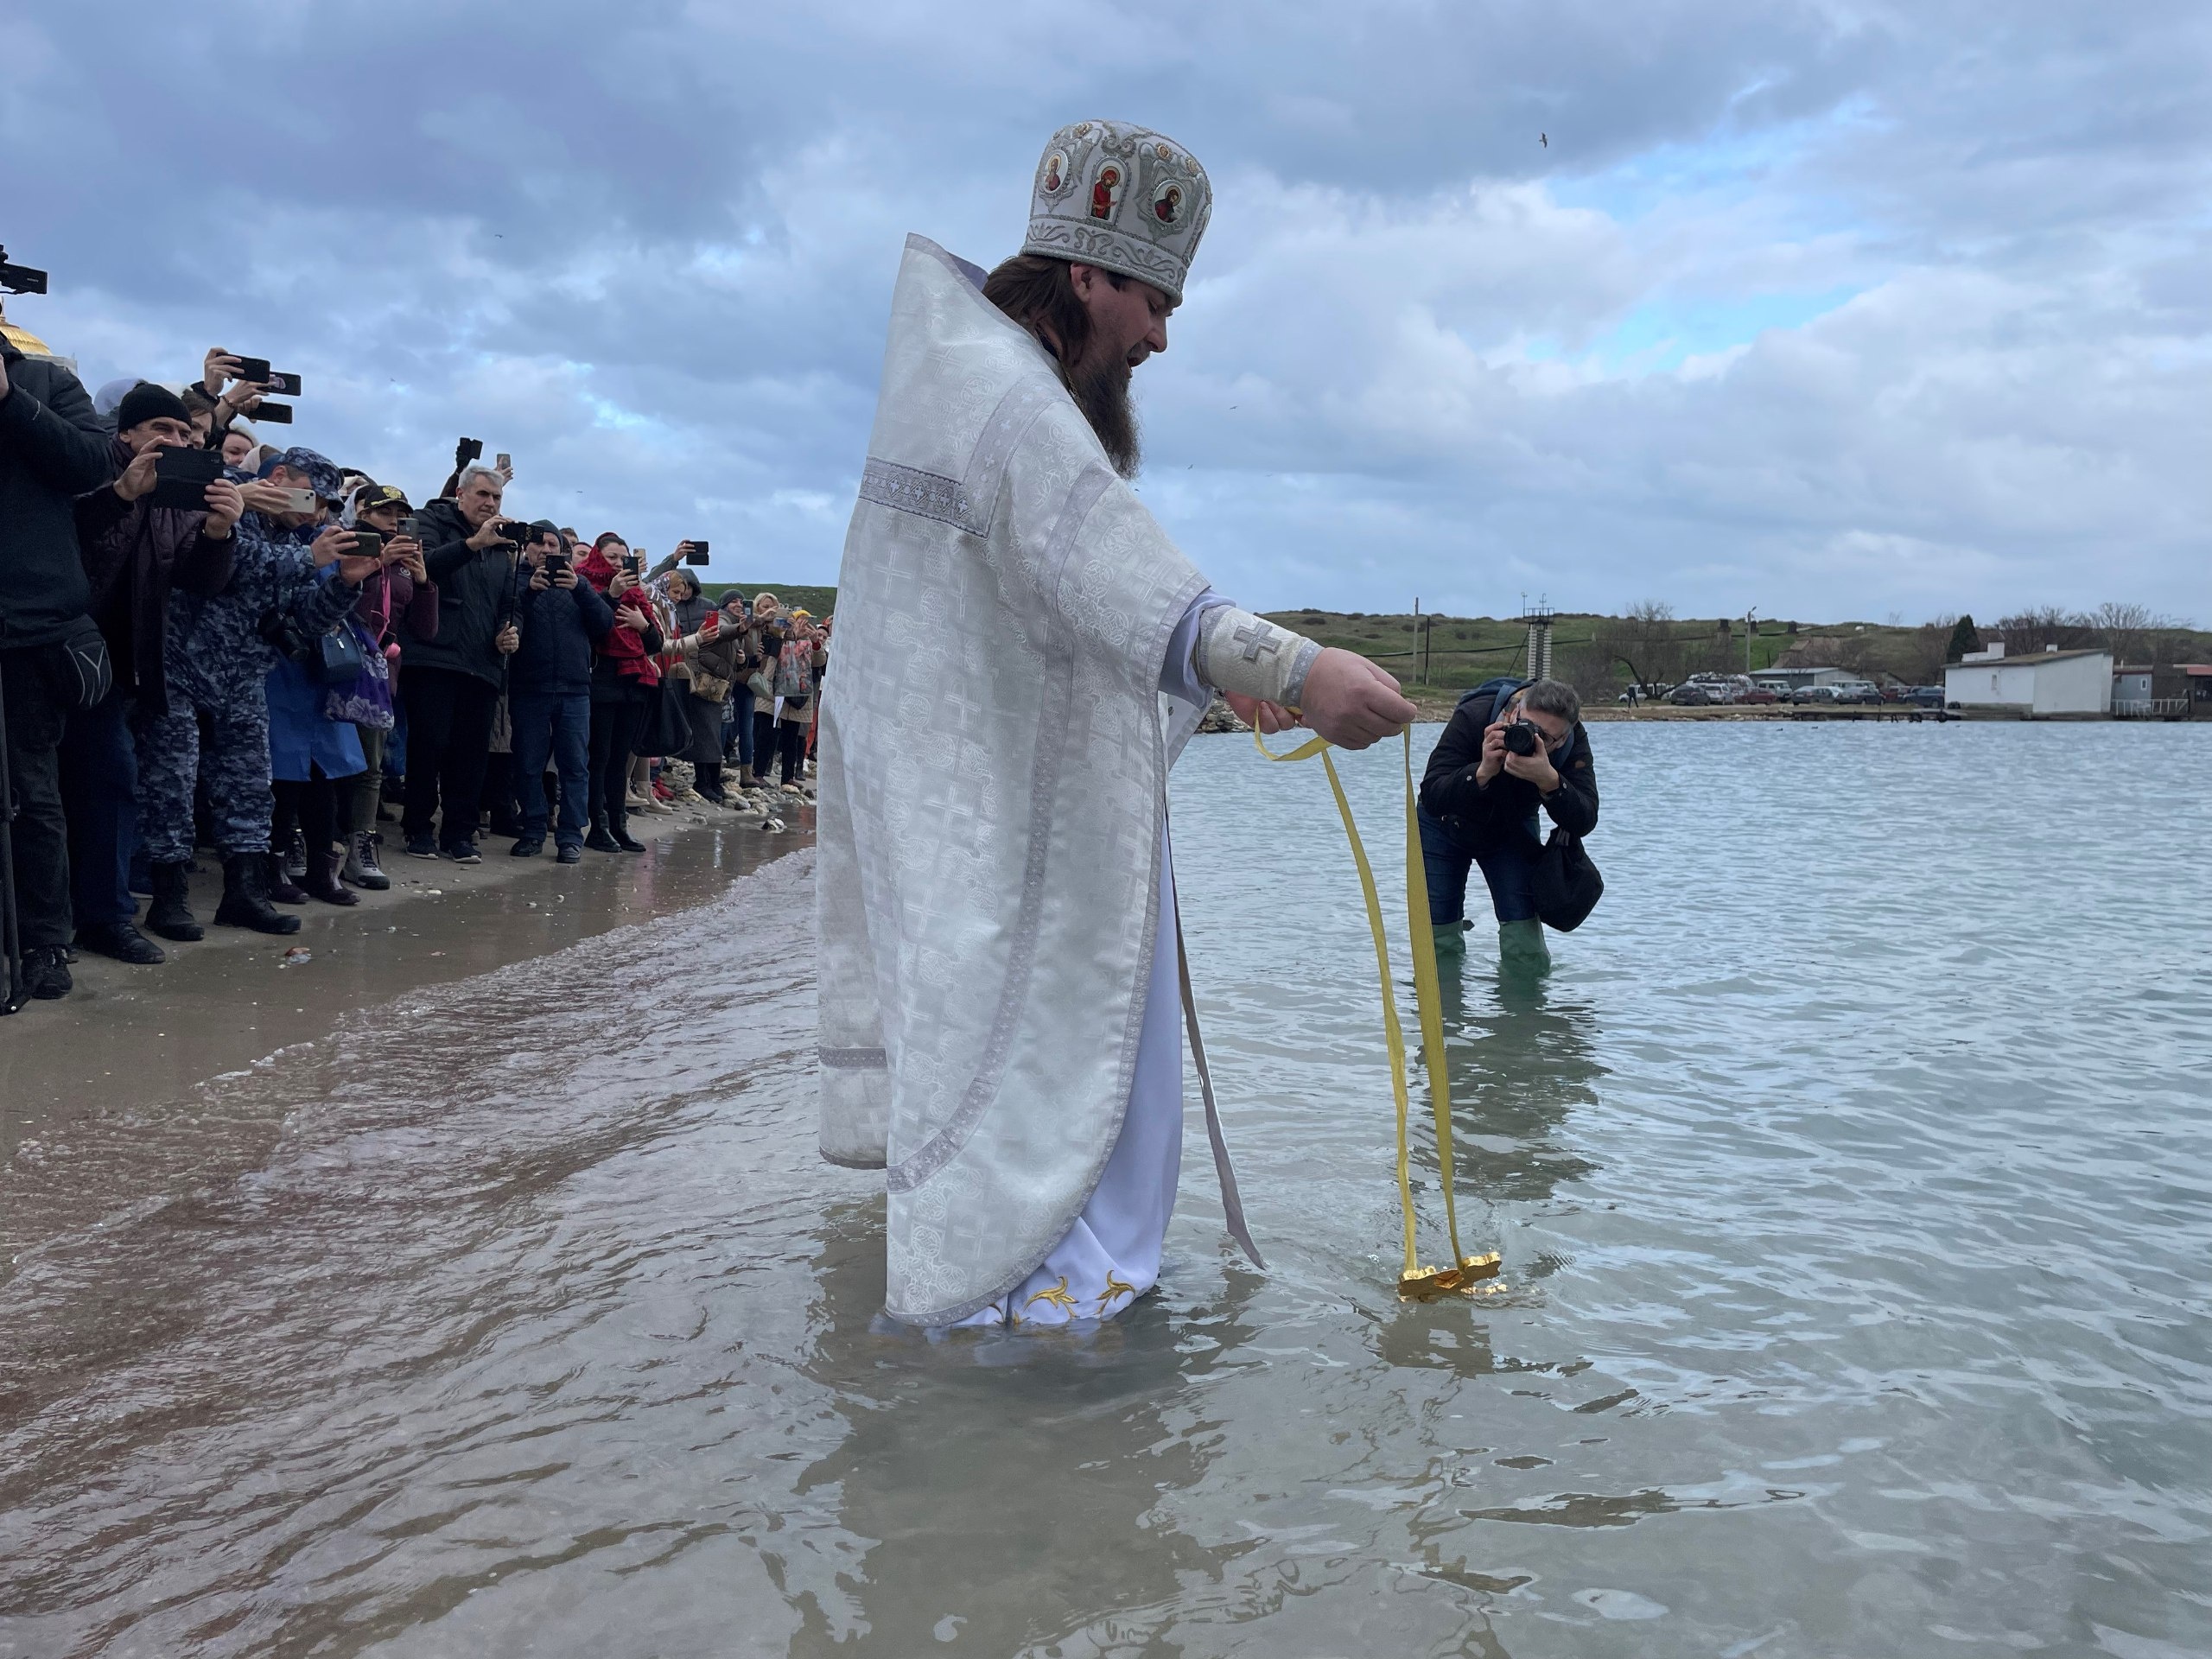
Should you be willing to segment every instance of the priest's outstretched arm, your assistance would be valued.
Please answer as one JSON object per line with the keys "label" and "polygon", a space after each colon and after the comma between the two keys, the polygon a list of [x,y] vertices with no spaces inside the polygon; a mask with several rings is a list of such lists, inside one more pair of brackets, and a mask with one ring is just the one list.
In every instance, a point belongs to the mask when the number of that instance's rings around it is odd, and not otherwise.
{"label": "priest's outstretched arm", "polygon": [[1199,684],[1221,692],[1241,718],[1269,734],[1303,725],[1343,749],[1361,749],[1396,733],[1418,715],[1394,677],[1370,660],[1352,652],[1320,646],[1317,642],[1236,607],[1210,591],[1193,604],[1198,614],[1190,661]]}

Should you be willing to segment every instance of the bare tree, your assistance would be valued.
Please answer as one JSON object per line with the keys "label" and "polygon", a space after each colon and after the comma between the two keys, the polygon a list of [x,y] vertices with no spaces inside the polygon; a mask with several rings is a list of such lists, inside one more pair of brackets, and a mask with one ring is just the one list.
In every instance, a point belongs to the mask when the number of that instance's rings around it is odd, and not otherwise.
{"label": "bare tree", "polygon": [[2004,641],[2008,656],[2038,653],[2051,648],[2069,649],[2088,643],[2095,632],[2095,626],[2090,619],[2053,605],[2026,609],[1999,620],[1995,627]]}
{"label": "bare tree", "polygon": [[2102,641],[2113,652],[2116,664],[2142,664],[2153,661],[2155,645],[2182,626],[2176,619],[2154,612],[2145,605],[2107,601],[2088,620],[2102,634]]}

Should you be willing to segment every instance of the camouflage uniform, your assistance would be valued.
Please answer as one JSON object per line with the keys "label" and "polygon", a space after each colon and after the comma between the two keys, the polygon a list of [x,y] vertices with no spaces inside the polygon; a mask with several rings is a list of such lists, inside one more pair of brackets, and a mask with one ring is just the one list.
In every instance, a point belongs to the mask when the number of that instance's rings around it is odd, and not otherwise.
{"label": "camouflage uniform", "polygon": [[[326,632],[354,607],[359,588],[340,581],[320,582],[297,532],[249,511],[236,526],[235,575],[227,588],[207,599],[173,590],[168,608],[164,658],[168,710],[156,716],[143,711],[133,721],[140,777],[139,833],[154,864],[185,862],[193,850],[194,778],[205,779],[217,848],[225,855],[269,851],[273,807],[265,678],[277,655],[261,636],[259,620],[269,609],[286,608],[310,636]],[[294,448],[281,461],[315,478],[318,493],[338,494],[340,479],[334,466],[312,451]],[[209,741],[202,749],[197,717],[204,714],[210,721]]]}

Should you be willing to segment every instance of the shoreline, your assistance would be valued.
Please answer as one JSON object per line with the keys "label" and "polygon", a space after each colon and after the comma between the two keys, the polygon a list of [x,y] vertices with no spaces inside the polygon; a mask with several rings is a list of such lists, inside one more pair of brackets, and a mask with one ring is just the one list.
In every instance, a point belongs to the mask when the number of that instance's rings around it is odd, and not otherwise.
{"label": "shoreline", "polygon": [[[601,934],[711,902],[734,881],[813,842],[810,800],[781,833],[762,831],[752,817],[690,808],[631,820],[645,853],[588,855],[582,865],[511,858],[501,843],[475,868],[401,859],[390,891],[362,893],[360,906],[283,907],[303,918],[300,932],[284,937],[213,926],[200,944],[169,944],[167,963],[138,968],[85,952],[73,967],[79,989],[60,1001],[33,1003],[0,1026],[0,1284],[14,1276],[14,1260],[45,1238],[131,1197],[51,1180],[48,1153],[98,1134],[97,1119],[123,1117],[162,1135],[191,1138],[194,1125],[222,1116],[222,1082],[290,1047],[329,1039],[350,1016],[429,988],[536,961]],[[212,914],[213,887],[205,874],[194,884],[196,913]],[[287,964],[286,951],[301,946],[309,957]]]}

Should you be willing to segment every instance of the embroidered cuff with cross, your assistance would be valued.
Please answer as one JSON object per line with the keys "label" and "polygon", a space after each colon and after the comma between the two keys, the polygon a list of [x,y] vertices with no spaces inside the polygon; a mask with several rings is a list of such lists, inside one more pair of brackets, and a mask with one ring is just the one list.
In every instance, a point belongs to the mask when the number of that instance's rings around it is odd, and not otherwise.
{"label": "embroidered cuff with cross", "polygon": [[1290,708],[1300,706],[1306,676],[1321,649],[1316,642],[1235,607],[1223,606],[1210,610],[1200,622],[1192,660],[1199,682],[1218,691],[1257,698]]}

